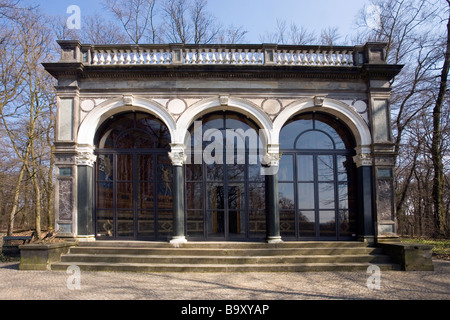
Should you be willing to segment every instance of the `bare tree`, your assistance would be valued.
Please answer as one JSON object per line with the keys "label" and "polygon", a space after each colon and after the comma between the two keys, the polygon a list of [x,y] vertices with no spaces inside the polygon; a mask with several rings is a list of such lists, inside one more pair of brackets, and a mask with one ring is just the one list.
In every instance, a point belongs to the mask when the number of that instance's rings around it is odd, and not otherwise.
{"label": "bare tree", "polygon": [[110,11],[121,24],[125,32],[133,44],[139,44],[145,35],[151,35],[146,37],[153,43],[156,43],[158,38],[157,29],[155,26],[155,10],[156,0],[131,0],[127,1],[115,0],[104,0],[105,7]]}
{"label": "bare tree", "polygon": [[285,19],[277,19],[275,31],[264,34],[259,37],[260,41],[264,43],[288,44],[295,45],[307,45],[316,42],[316,35],[312,32],[308,31],[304,26],[300,26],[292,22],[289,27]]}
{"label": "bare tree", "polygon": [[[433,166],[431,159],[432,146],[436,147],[437,141],[432,142],[433,136],[442,142],[437,133],[443,131],[436,127],[435,134],[427,129],[427,125],[434,127],[430,117],[432,107],[438,99],[439,84],[436,80],[441,69],[436,67],[443,61],[442,44],[447,42],[447,32],[443,27],[442,21],[447,21],[448,17],[440,16],[447,11],[440,0],[372,0],[369,7],[364,7],[360,14],[358,21],[359,25],[364,31],[359,39],[367,41],[382,41],[387,43],[387,58],[390,63],[404,65],[402,72],[390,82],[394,89],[391,102],[392,112],[392,124],[394,131],[394,146],[397,157],[396,179],[397,201],[396,206],[401,225],[403,215],[412,213],[422,216],[416,220],[427,221],[428,214],[438,207],[432,200],[437,198],[437,191],[428,194],[430,182],[424,179],[430,177],[430,172],[439,171],[438,167],[432,170]],[[431,197],[422,197],[421,203],[416,203],[411,197],[418,195],[418,189]],[[411,211],[411,203],[416,210]],[[435,212],[435,220],[439,214]],[[441,211],[441,219],[445,215]],[[446,76],[441,74],[441,79]],[[436,116],[440,113],[433,112]],[[436,153],[441,151],[434,149]]]}
{"label": "bare tree", "polygon": [[327,28],[322,30],[321,35],[321,44],[324,45],[330,46],[337,45],[341,37],[340,35],[337,27],[329,27]]}
{"label": "bare tree", "polygon": [[[439,89],[433,111],[433,135],[432,140],[431,153],[434,171],[433,184],[433,192],[434,212],[437,223],[437,227],[441,236],[445,237],[447,233],[446,214],[444,200],[444,172],[442,146],[443,137],[441,123],[442,112],[444,101],[447,91],[447,84],[450,66],[450,14],[449,16],[447,26],[447,35],[446,46],[443,65],[441,71]],[[446,0],[447,3],[450,10],[450,0]]]}

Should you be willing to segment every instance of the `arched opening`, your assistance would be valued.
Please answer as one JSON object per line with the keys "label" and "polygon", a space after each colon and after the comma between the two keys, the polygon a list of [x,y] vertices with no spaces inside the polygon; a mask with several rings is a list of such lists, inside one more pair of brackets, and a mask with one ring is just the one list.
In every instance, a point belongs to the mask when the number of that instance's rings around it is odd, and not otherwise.
{"label": "arched opening", "polygon": [[190,136],[190,147],[188,151],[189,157],[185,168],[186,228],[188,240],[259,240],[264,239],[266,232],[264,177],[260,173],[260,165],[259,150],[262,146],[259,136],[259,128],[254,122],[240,113],[219,111],[207,114],[196,120],[189,130]]}
{"label": "arched opening", "polygon": [[350,240],[356,238],[357,228],[356,179],[356,168],[353,160],[355,145],[354,137],[344,123],[326,114],[317,112],[300,114],[294,117],[285,124],[280,133],[280,150],[282,154],[279,170],[280,233],[283,239],[304,240]]}
{"label": "arched opening", "polygon": [[166,240],[171,236],[173,229],[172,165],[168,156],[171,139],[167,126],[153,115],[137,112],[129,112],[116,115],[112,117],[101,126],[96,135],[96,153],[98,157],[95,169],[95,184],[96,188],[95,207],[95,229],[97,238],[104,239],[161,240]]}

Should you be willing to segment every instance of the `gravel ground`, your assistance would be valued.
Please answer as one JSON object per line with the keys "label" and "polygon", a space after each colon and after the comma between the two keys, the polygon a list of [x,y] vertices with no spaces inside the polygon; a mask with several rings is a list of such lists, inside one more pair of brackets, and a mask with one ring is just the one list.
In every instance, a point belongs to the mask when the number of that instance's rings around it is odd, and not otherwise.
{"label": "gravel ground", "polygon": [[365,300],[369,299],[384,300],[450,300],[450,261],[434,260],[435,272],[415,272],[381,271],[379,290],[370,290],[367,286],[368,272],[319,272],[297,273],[165,273],[119,273],[97,272],[80,272],[79,290],[70,280],[75,276],[66,272],[38,271],[18,271],[18,263],[0,263],[0,300],[349,300]]}

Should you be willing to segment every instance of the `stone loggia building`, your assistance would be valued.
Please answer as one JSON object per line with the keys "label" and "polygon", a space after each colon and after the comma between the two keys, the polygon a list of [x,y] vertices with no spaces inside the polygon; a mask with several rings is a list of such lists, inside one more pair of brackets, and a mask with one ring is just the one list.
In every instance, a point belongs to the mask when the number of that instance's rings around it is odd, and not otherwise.
{"label": "stone loggia building", "polygon": [[394,155],[390,122],[390,80],[401,71],[401,66],[387,64],[384,43],[367,43],[361,46],[284,46],[271,44],[253,45],[89,45],[74,41],[59,41],[62,56],[58,62],[44,64],[47,71],[57,79],[57,117],[55,151],[57,172],[56,195],[56,224],[61,236],[89,240],[99,239],[185,242],[190,241],[258,241],[349,240],[373,242],[396,238],[393,180]]}

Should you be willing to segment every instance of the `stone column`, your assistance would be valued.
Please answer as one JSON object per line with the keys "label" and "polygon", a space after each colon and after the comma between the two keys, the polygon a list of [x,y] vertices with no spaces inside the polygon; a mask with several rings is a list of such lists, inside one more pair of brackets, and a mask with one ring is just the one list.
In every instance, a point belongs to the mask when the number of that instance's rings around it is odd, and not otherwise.
{"label": "stone column", "polygon": [[94,173],[93,167],[96,161],[96,157],[93,152],[93,148],[89,147],[78,147],[77,164],[77,238],[87,240],[95,240],[93,213],[94,209],[93,205],[94,201]]}
{"label": "stone column", "polygon": [[357,154],[354,158],[357,168],[357,175],[358,179],[356,187],[357,188],[358,208],[358,240],[370,243],[371,245],[375,240],[375,232],[374,223],[375,219],[374,212],[374,202],[373,179],[373,160],[370,146],[360,147],[356,148]]}
{"label": "stone column", "polygon": [[172,152],[169,153],[169,156],[172,162],[173,168],[173,204],[173,232],[174,230],[173,236],[170,242],[171,244],[178,245],[187,242],[185,235],[185,219],[184,196],[184,182],[183,166],[187,158],[184,149],[184,145],[178,144],[171,144]]}
{"label": "stone column", "polygon": [[280,231],[279,195],[278,184],[278,175],[279,163],[281,156],[278,145],[268,145],[268,151],[264,159],[262,173],[265,177],[266,220],[267,243],[278,243],[282,242]]}

